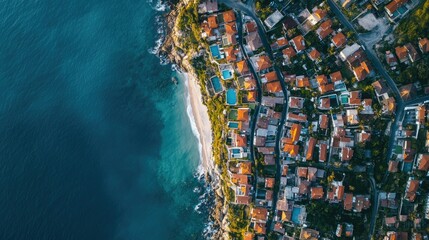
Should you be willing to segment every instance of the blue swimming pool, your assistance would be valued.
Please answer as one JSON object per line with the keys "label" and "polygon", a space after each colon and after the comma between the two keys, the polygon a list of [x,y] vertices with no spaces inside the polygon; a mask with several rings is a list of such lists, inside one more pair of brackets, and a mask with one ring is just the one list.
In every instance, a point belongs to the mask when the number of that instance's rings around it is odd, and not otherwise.
{"label": "blue swimming pool", "polygon": [[239,125],[239,123],[237,122],[228,122],[228,127],[232,129],[238,129]]}
{"label": "blue swimming pool", "polygon": [[291,219],[293,223],[297,224],[301,224],[300,223],[299,217],[301,212],[301,208],[294,207],[293,210],[292,215],[292,219]]}
{"label": "blue swimming pool", "polygon": [[213,57],[213,58],[218,59],[220,59],[221,58],[220,49],[218,45],[211,45],[210,47],[210,51]]}
{"label": "blue swimming pool", "polygon": [[225,80],[231,79],[232,77],[233,76],[231,71],[229,70],[223,70],[222,73],[222,78]]}
{"label": "blue swimming pool", "polygon": [[220,81],[219,77],[216,76],[211,79],[212,85],[214,89],[215,93],[218,93],[222,91],[223,90],[222,85]]}
{"label": "blue swimming pool", "polygon": [[237,95],[235,90],[233,89],[228,89],[226,93],[226,103],[229,105],[236,105],[237,103]]}
{"label": "blue swimming pool", "polygon": [[237,154],[239,154],[240,153],[240,149],[232,149],[232,153]]}

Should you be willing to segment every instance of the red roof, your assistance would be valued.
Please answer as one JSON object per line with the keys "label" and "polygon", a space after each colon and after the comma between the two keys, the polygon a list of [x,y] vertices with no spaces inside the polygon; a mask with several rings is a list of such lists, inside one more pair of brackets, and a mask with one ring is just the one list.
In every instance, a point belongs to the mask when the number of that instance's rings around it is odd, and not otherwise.
{"label": "red roof", "polygon": [[419,47],[422,52],[425,53],[429,52],[429,42],[428,38],[422,38],[424,39],[420,39],[419,42]]}
{"label": "red roof", "polygon": [[272,93],[281,92],[282,90],[281,83],[278,81],[274,81],[276,82],[269,82],[265,84],[266,88],[267,91]]}
{"label": "red roof", "polygon": [[296,36],[296,37],[292,39],[292,41],[297,51],[301,51],[305,49],[305,41],[303,36],[301,35],[300,35]]}
{"label": "red roof", "polygon": [[341,33],[336,34],[332,39],[332,41],[336,47],[340,47],[345,44],[346,40],[346,38],[344,34],[340,32]]}
{"label": "red roof", "polygon": [[323,188],[321,187],[312,187],[311,190],[311,199],[322,199],[324,194]]}
{"label": "red roof", "polygon": [[314,148],[316,143],[316,139],[312,137],[310,137],[310,139],[308,143],[308,147],[306,155],[306,160],[312,160],[313,156]]}
{"label": "red roof", "polygon": [[332,82],[334,82],[342,80],[342,75],[340,71],[336,71],[338,72],[334,72],[330,74],[330,78]]}
{"label": "red roof", "polygon": [[229,23],[227,22],[232,22],[236,20],[235,14],[233,10],[231,10],[224,12],[223,15],[224,22]]}

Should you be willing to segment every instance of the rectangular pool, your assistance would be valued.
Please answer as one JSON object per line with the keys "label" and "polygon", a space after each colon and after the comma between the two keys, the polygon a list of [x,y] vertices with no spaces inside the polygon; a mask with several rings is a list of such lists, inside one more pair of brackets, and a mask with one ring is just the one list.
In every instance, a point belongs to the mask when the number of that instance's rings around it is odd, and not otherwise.
{"label": "rectangular pool", "polygon": [[211,45],[210,47],[210,51],[213,57],[213,58],[218,59],[220,59],[221,58],[220,49],[218,45]]}
{"label": "rectangular pool", "polygon": [[216,76],[212,78],[211,81],[212,85],[214,89],[215,93],[218,93],[222,91],[223,89],[222,85],[220,81],[219,77]]}
{"label": "rectangular pool", "polygon": [[226,103],[229,105],[236,105],[237,103],[237,95],[235,90],[233,89],[228,89],[226,93]]}
{"label": "rectangular pool", "polygon": [[237,122],[228,122],[228,127],[231,129],[238,129],[239,127],[239,123]]}
{"label": "rectangular pool", "polygon": [[232,78],[232,76],[233,76],[231,71],[229,70],[223,70],[222,73],[222,77],[224,80],[228,80]]}

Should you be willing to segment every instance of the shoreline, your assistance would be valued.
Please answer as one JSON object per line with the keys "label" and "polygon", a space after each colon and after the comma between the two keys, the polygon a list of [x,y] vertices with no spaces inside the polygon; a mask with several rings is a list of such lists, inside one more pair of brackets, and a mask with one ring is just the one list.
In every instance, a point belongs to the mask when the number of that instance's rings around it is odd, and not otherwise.
{"label": "shoreline", "polygon": [[[199,146],[200,162],[202,167],[205,174],[211,175],[214,168],[212,156],[212,134],[211,125],[208,113],[207,107],[203,104],[201,90],[195,78],[190,73],[185,72],[181,74],[183,74],[188,94],[187,97],[187,113],[191,123],[191,127],[194,133],[197,138]],[[191,107],[190,111],[188,111],[188,107]]]}

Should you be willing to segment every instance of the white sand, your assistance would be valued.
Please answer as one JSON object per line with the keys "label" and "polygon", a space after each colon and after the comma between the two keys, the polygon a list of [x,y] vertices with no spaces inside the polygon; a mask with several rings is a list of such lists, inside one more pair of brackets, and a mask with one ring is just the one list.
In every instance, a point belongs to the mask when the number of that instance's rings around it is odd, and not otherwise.
{"label": "white sand", "polygon": [[196,134],[200,144],[199,148],[201,159],[201,165],[205,172],[211,172],[214,166],[212,158],[212,139],[211,124],[209,119],[207,107],[203,104],[201,91],[196,79],[190,74],[186,74],[186,78],[188,90],[189,95],[190,105],[192,109],[190,119],[191,117],[191,124],[195,123],[196,131],[197,129],[198,134]]}

